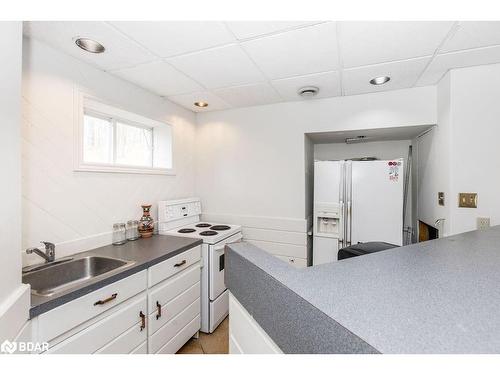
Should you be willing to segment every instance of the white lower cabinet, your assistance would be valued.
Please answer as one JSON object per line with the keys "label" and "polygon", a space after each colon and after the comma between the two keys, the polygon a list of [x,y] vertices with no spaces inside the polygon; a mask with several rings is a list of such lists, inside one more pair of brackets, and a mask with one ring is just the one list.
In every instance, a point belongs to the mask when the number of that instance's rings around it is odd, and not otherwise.
{"label": "white lower cabinet", "polygon": [[230,317],[229,324],[229,354],[283,354],[281,350],[244,307],[240,304],[234,296],[230,292],[229,297],[229,313]]}
{"label": "white lower cabinet", "polygon": [[184,327],[169,341],[155,353],[160,354],[170,354],[175,353],[193,336],[199,331],[201,324],[200,314]]}
{"label": "white lower cabinet", "polygon": [[200,330],[200,282],[201,274],[199,257],[198,261],[182,271],[167,279],[157,284],[152,288],[148,290],[148,304],[150,308],[150,314],[148,317],[148,353],[156,353],[173,354],[179,349],[194,335]]}
{"label": "white lower cabinet", "polygon": [[[200,299],[198,298],[180,313],[173,318],[154,333],[149,339],[149,353],[157,353],[165,344],[169,342],[185,327],[193,320],[196,318],[200,319]],[[199,329],[198,327],[189,337],[193,336]],[[174,350],[175,353],[180,347]]]}
{"label": "white lower cabinet", "polygon": [[201,275],[200,268],[201,246],[198,246],[156,265],[149,269],[137,273],[60,306],[36,317],[30,321],[33,333],[33,339],[39,342],[49,342],[49,348],[43,354],[92,354],[121,354],[176,353],[200,328],[200,283]]}
{"label": "white lower cabinet", "polygon": [[95,323],[54,346],[49,348],[48,353],[63,354],[81,354],[98,352],[117,353],[127,353],[131,351],[143,341],[147,340],[147,328],[143,326],[141,314],[145,314],[147,306],[146,302],[147,296],[144,291],[138,295],[125,302],[121,305],[110,315]]}
{"label": "white lower cabinet", "polygon": [[128,354],[148,354],[148,346],[147,341],[145,341],[137,347],[131,352]]}

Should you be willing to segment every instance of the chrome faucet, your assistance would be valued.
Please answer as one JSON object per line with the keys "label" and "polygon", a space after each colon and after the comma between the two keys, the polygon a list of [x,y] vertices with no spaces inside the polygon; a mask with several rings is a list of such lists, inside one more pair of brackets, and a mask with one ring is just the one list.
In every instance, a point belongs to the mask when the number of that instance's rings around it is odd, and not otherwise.
{"label": "chrome faucet", "polygon": [[35,247],[26,249],[26,254],[30,254],[34,253],[45,259],[45,263],[53,262],[55,259],[55,246],[53,243],[49,242],[41,241],[42,245],[43,243],[45,247],[45,252],[41,251],[40,249],[36,248]]}

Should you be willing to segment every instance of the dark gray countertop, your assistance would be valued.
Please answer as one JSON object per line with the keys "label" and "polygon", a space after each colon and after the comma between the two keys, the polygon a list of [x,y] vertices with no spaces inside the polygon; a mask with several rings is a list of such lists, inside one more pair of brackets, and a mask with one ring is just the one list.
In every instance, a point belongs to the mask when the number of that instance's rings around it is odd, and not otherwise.
{"label": "dark gray countertop", "polygon": [[296,269],[248,243],[232,244],[226,248],[226,282],[230,290],[254,317],[284,352],[313,353],[500,353],[500,225],[484,231],[475,231],[449,237],[304,269]]}
{"label": "dark gray countertop", "polygon": [[202,243],[202,240],[183,237],[160,235],[155,235],[150,238],[141,238],[135,241],[130,241],[123,245],[118,246],[110,245],[73,255],[74,259],[93,255],[111,257],[135,262],[134,264],[124,269],[113,271],[83,283],[76,285],[75,287],[53,295],[49,297],[43,297],[32,294],[31,298],[30,319],[54,308],[133,274],[139,272]]}

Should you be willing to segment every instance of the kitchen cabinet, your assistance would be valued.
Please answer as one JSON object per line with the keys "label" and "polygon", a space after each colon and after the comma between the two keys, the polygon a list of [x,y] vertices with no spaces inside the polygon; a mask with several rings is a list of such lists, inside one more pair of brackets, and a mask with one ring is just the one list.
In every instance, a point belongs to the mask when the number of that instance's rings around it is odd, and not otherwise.
{"label": "kitchen cabinet", "polygon": [[33,340],[39,342],[49,342],[49,348],[43,354],[57,353],[84,354],[97,353],[101,354],[152,353],[174,353],[200,329],[200,270],[201,246],[196,246],[155,265],[59,306],[36,317],[30,321]]}
{"label": "kitchen cabinet", "polygon": [[283,354],[281,350],[250,314],[237,300],[230,292],[229,295],[229,313],[231,318],[229,321],[229,354]]}
{"label": "kitchen cabinet", "polygon": [[148,353],[175,353],[191,337],[197,333],[200,328],[200,285],[201,271],[200,267],[201,253],[200,246],[172,258],[149,269],[149,277],[150,285],[154,285],[148,289]]}

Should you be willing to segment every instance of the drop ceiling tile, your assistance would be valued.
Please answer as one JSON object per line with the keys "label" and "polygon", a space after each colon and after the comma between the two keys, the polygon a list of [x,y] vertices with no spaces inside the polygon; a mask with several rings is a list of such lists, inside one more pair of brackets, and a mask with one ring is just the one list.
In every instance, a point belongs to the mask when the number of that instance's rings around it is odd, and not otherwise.
{"label": "drop ceiling tile", "polygon": [[302,26],[304,26],[319,22],[293,21],[235,21],[233,22],[226,22],[227,25],[236,37],[240,40],[274,33],[291,29]]}
{"label": "drop ceiling tile", "polygon": [[207,88],[219,88],[260,82],[265,79],[255,65],[240,47],[235,44],[215,48],[191,54],[176,57],[166,60],[172,65],[197,81]]}
{"label": "drop ceiling tile", "polygon": [[440,53],[474,48],[496,45],[500,45],[500,21],[468,21],[464,22],[460,22],[457,31],[445,43],[440,50]]}
{"label": "drop ceiling tile", "polygon": [[298,95],[298,89],[305,86],[314,86],[319,88],[319,93],[313,98],[318,98],[338,96],[341,94],[340,74],[337,70],[332,72],[328,72],[294,77],[277,80],[271,82],[284,100],[303,100],[303,98]]}
{"label": "drop ceiling tile", "polygon": [[260,105],[270,104],[278,102],[282,100],[275,90],[267,83],[261,83],[257,84],[248,85],[231,87],[214,90],[215,94],[234,107],[242,107]]}
{"label": "drop ceiling tile", "polygon": [[445,38],[453,26],[453,22],[420,21],[402,22],[389,21],[385,22],[359,22],[348,21],[340,23],[339,40],[343,63],[345,68],[376,64],[392,61],[396,61],[425,56],[432,55]]}
{"label": "drop ceiling tile", "polygon": [[417,83],[418,86],[435,85],[449,69],[460,68],[472,66],[489,64],[500,63],[500,46],[487,47],[436,55]]}
{"label": "drop ceiling tile", "polygon": [[[130,40],[104,22],[68,21],[34,21],[25,23],[24,33],[72,56],[105,70],[119,69],[151,61],[155,59],[155,57],[136,43]],[[97,41],[104,45],[106,49],[104,53],[100,54],[95,54],[87,52],[79,48],[75,44],[75,39],[79,37],[86,37]]]}
{"label": "drop ceiling tile", "polygon": [[[226,109],[230,108],[229,104],[224,101],[216,95],[208,91],[201,91],[199,92],[181,95],[171,96],[167,97],[167,99],[184,107],[195,112],[203,112]],[[202,108],[196,107],[193,103],[199,101],[203,101],[209,103],[208,107]]]}
{"label": "drop ceiling tile", "polygon": [[267,76],[270,79],[278,79],[287,77],[336,70],[339,68],[336,35],[336,24],[331,22],[321,24],[290,31],[253,40],[242,43],[242,45],[254,61]]}
{"label": "drop ceiling tile", "polygon": [[167,96],[187,93],[199,91],[203,89],[200,85],[165,62],[161,61],[151,62],[153,63],[142,64],[134,67],[111,72],[124,79],[134,83],[155,93],[161,96]]}
{"label": "drop ceiling tile", "polygon": [[121,21],[117,22],[111,22],[111,24],[135,40],[155,54],[162,57],[169,57],[213,47],[234,42],[235,38],[223,22],[203,21]]}
{"label": "drop ceiling tile", "polygon": [[[344,70],[343,75],[343,85],[345,95],[351,95],[399,89],[412,87],[430,60],[431,57],[420,58],[394,62],[353,68]],[[371,79],[379,76],[388,76],[391,78],[389,82],[383,85],[376,86],[369,83]]]}

